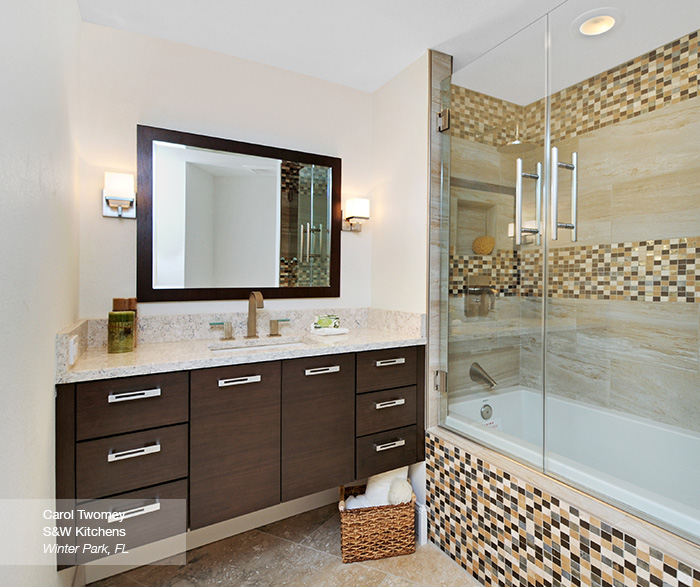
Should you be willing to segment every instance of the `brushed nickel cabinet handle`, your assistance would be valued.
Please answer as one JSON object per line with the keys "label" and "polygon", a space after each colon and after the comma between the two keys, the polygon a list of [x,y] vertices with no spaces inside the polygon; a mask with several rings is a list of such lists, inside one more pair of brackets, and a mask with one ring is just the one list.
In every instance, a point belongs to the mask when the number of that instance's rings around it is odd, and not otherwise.
{"label": "brushed nickel cabinet handle", "polygon": [[108,462],[119,461],[142,456],[149,454],[157,453],[161,451],[161,446],[159,442],[154,445],[150,445],[145,447],[140,447],[136,449],[132,449],[108,454],[107,457]]}
{"label": "brushed nickel cabinet handle", "polygon": [[402,357],[399,358],[391,359],[375,361],[375,367],[382,367],[403,364],[406,362],[406,359]]}
{"label": "brushed nickel cabinet handle", "polygon": [[161,388],[154,388],[155,389],[116,393],[110,393],[108,397],[108,403],[115,403],[127,401],[143,399],[151,397],[156,397],[161,396]]}
{"label": "brushed nickel cabinet handle", "polygon": [[341,370],[339,364],[334,366],[324,367],[319,368],[307,369],[305,371],[305,376],[311,376],[324,374],[338,372]]}
{"label": "brushed nickel cabinet handle", "polygon": [[396,448],[400,447],[405,445],[406,443],[404,439],[398,439],[398,440],[382,444],[374,444],[374,451],[379,452]]}
{"label": "brushed nickel cabinet handle", "polygon": [[381,402],[375,402],[375,409],[379,410],[392,407],[403,405],[405,404],[405,398],[400,398],[398,399]]}
{"label": "brushed nickel cabinet handle", "polygon": [[222,379],[218,380],[218,387],[225,387],[252,383],[261,382],[261,375],[252,375],[254,376],[237,377],[239,378]]}
{"label": "brushed nickel cabinet handle", "polygon": [[107,518],[108,523],[120,522],[130,518],[138,517],[150,513],[158,511],[161,509],[161,504],[158,502],[145,506],[123,511],[112,511]]}

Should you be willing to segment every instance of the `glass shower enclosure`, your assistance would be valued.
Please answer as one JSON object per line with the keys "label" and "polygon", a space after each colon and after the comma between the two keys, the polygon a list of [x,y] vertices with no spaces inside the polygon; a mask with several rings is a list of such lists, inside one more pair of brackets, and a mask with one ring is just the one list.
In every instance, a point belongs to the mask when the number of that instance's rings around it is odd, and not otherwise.
{"label": "glass shower enclosure", "polygon": [[698,35],[700,8],[678,0],[664,6],[665,26],[649,34],[651,14],[629,14],[629,2],[610,3],[622,26],[598,37],[584,37],[577,28],[587,3],[570,0],[443,81],[443,106],[450,109],[450,128],[443,133],[442,245],[441,276],[441,360],[447,372],[447,392],[441,403],[440,424],[700,544],[700,281],[695,282],[700,244],[700,101],[698,97]]}

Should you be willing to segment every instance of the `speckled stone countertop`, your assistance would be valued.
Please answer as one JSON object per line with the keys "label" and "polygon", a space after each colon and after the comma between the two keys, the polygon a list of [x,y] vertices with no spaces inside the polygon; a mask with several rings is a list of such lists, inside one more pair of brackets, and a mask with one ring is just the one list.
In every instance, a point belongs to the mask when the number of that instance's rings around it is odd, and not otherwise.
{"label": "speckled stone countertop", "polygon": [[[139,344],[133,352],[121,354],[109,354],[105,347],[86,348],[75,365],[64,372],[57,372],[57,383],[70,383],[165,372],[189,370],[294,358],[336,354],[426,344],[428,339],[404,333],[363,328],[352,330],[347,334],[332,336],[317,336],[310,334],[282,338],[277,345],[260,348],[246,347],[229,350],[211,351],[210,346],[222,341],[213,339]],[[269,342],[264,338],[260,338],[260,345]],[[245,344],[239,339],[236,344]]]}

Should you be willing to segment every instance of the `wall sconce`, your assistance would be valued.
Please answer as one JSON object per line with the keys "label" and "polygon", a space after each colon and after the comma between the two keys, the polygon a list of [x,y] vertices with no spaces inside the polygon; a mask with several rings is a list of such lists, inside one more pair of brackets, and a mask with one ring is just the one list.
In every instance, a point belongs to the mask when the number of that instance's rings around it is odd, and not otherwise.
{"label": "wall sconce", "polygon": [[105,181],[103,193],[103,216],[107,217],[136,218],[136,206],[134,186],[134,176],[130,174],[105,172]]}
{"label": "wall sconce", "polygon": [[343,221],[342,230],[347,231],[360,232],[362,223],[369,219],[370,215],[370,200],[363,198],[354,198],[346,200],[345,205],[346,209],[343,215]]}

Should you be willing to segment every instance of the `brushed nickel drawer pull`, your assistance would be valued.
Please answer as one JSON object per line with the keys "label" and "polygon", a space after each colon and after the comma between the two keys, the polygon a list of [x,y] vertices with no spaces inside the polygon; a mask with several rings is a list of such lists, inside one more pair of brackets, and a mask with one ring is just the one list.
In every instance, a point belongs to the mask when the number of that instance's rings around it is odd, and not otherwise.
{"label": "brushed nickel drawer pull", "polygon": [[341,370],[339,365],[334,366],[308,369],[305,370],[305,376],[310,376],[338,372]]}
{"label": "brushed nickel drawer pull", "polygon": [[108,453],[107,458],[108,462],[118,461],[137,457],[160,452],[161,448],[160,442],[155,444],[135,449],[132,449],[114,453]]}
{"label": "brushed nickel drawer pull", "polygon": [[110,513],[107,519],[108,523],[121,522],[127,519],[141,516],[150,513],[158,511],[161,509],[161,504],[157,501],[155,503],[145,506],[119,512],[110,512]]}
{"label": "brushed nickel drawer pull", "polygon": [[401,398],[382,402],[375,402],[375,409],[379,410],[381,409],[393,407],[403,405],[405,404],[405,398]]}
{"label": "brushed nickel drawer pull", "polygon": [[375,452],[379,452],[396,448],[400,447],[405,445],[406,443],[404,439],[398,439],[398,440],[378,445],[376,443],[374,446]]}
{"label": "brushed nickel drawer pull", "polygon": [[382,367],[403,364],[406,362],[406,359],[402,357],[399,358],[391,359],[375,361],[375,367]]}
{"label": "brushed nickel drawer pull", "polygon": [[153,388],[155,389],[117,393],[110,393],[108,397],[108,403],[115,403],[148,398],[161,396],[161,388]]}
{"label": "brushed nickel drawer pull", "polygon": [[261,375],[253,375],[253,376],[225,379],[221,379],[217,382],[219,387],[226,387],[230,386],[248,384],[250,383],[261,382]]}

